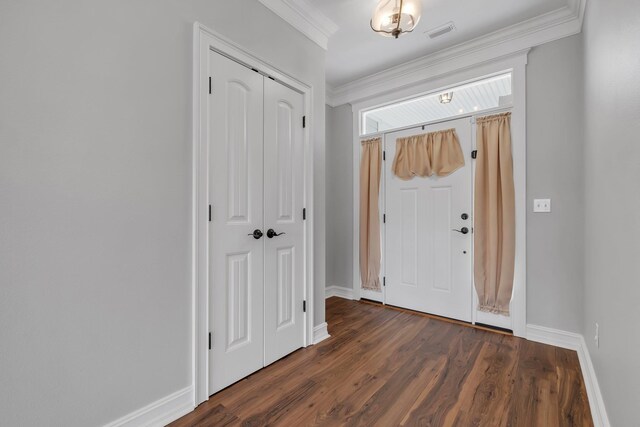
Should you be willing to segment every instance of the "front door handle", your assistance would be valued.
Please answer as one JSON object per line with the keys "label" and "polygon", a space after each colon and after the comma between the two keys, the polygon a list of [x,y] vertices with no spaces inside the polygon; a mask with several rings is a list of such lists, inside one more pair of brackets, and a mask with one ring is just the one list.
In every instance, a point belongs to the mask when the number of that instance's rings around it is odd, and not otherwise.
{"label": "front door handle", "polygon": [[466,227],[462,227],[460,230],[454,229],[451,231],[455,231],[465,235],[469,233],[469,229]]}
{"label": "front door handle", "polygon": [[270,238],[271,238],[282,235],[283,234],[287,234],[283,232],[280,233],[276,233],[273,229],[269,229],[267,232],[267,237]]}
{"label": "front door handle", "polygon": [[247,235],[252,236],[257,240],[260,239],[263,235],[262,231],[258,229],[256,229],[253,231],[254,232]]}

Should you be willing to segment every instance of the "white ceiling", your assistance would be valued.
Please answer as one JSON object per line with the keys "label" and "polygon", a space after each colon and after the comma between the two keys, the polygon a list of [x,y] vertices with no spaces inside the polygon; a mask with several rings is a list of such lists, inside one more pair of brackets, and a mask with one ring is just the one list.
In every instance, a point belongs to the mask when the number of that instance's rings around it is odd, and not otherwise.
{"label": "white ceiling", "polygon": [[[333,89],[357,79],[405,62],[455,45],[567,6],[569,0],[423,0],[423,8],[422,19],[413,33],[403,35],[398,39],[386,38],[374,33],[369,26],[369,20],[378,0],[305,0],[315,9],[337,24],[338,30],[330,37],[327,54],[326,69],[327,85]],[[456,30],[441,37],[431,40],[424,32],[440,26],[450,21],[454,22]]]}

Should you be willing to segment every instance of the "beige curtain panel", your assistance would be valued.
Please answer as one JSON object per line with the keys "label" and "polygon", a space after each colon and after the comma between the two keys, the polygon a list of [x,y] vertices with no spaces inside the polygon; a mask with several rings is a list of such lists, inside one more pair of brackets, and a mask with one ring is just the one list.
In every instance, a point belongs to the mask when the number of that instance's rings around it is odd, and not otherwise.
{"label": "beige curtain panel", "polygon": [[381,137],[362,141],[362,152],[360,170],[360,268],[362,288],[372,290],[381,291],[379,276],[381,260],[379,207],[379,199],[382,153],[382,147]]}
{"label": "beige curtain panel", "polygon": [[423,177],[429,177],[433,175],[442,176],[447,176],[464,166],[464,157],[455,129],[450,129],[441,131],[396,139],[396,152],[392,168],[393,173],[402,180],[410,180],[416,176]]}
{"label": "beige curtain panel", "polygon": [[474,273],[475,285],[479,298],[479,310],[485,311],[509,316],[509,306],[512,295],[514,274],[515,252],[515,197],[510,125],[511,113],[506,113],[477,119],[477,154],[475,182],[474,241]]}

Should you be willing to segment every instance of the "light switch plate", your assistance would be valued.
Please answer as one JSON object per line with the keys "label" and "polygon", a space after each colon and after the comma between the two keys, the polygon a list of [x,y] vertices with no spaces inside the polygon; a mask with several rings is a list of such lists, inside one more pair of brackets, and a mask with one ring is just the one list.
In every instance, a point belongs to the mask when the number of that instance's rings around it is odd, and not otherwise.
{"label": "light switch plate", "polygon": [[547,213],[551,212],[551,199],[534,199],[534,207],[533,211],[535,212],[542,213]]}

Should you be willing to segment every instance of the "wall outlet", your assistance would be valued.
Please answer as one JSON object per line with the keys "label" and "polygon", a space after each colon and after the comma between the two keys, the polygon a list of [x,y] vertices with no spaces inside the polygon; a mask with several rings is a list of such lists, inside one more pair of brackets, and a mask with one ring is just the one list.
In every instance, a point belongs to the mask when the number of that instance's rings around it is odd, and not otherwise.
{"label": "wall outlet", "polygon": [[599,348],[599,325],[596,321],[595,326],[595,333],[594,340],[597,348]]}
{"label": "wall outlet", "polygon": [[533,211],[536,212],[543,213],[547,213],[551,212],[551,199],[534,199],[534,206]]}

